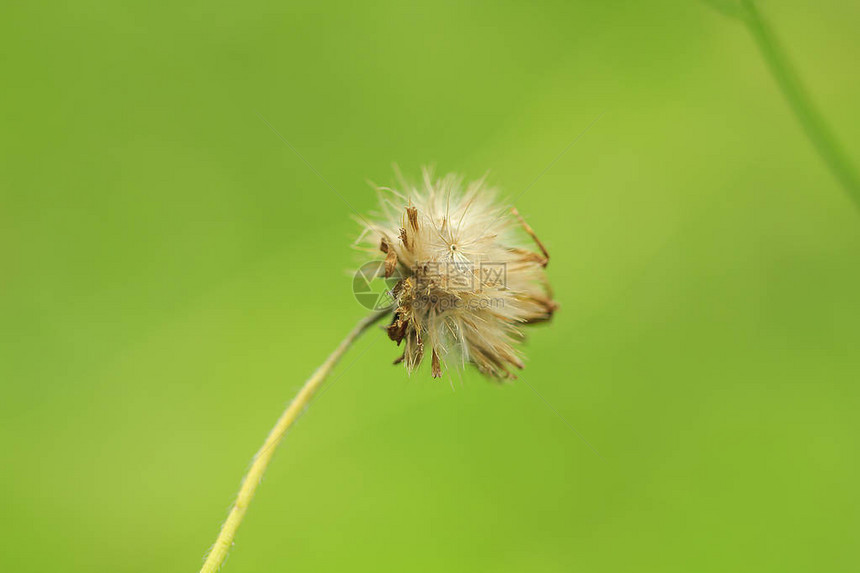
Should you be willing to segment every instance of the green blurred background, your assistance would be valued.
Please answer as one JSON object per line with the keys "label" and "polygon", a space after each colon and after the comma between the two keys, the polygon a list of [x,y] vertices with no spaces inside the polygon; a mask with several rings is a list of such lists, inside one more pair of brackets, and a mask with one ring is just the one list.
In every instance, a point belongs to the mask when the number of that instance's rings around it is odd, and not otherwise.
{"label": "green blurred background", "polygon": [[[492,179],[519,207],[553,254],[549,274],[563,308],[552,324],[532,330],[524,378],[547,402],[521,382],[497,387],[471,372],[453,385],[389,365],[399,352],[379,331],[361,339],[280,449],[240,531],[225,571],[448,571],[860,571],[860,453],[860,217],[805,138],[744,27],[701,2],[377,2],[113,3],[4,4],[0,26],[2,68],[0,152],[0,488],[0,571],[193,572],[201,565],[253,453],[292,394],[364,312],[350,293],[356,225],[349,207],[257,116],[263,116],[360,213],[375,207],[366,179],[388,184],[393,161],[414,176],[425,163],[476,178],[490,169]],[[852,157],[860,157],[860,4],[841,0],[768,2],[759,3]],[[601,115],[605,113],[560,159],[559,154]]]}

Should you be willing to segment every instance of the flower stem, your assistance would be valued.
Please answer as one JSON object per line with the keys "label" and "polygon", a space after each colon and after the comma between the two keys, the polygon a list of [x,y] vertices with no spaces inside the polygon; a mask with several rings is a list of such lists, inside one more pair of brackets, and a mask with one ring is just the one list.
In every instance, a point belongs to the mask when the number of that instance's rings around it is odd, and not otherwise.
{"label": "flower stem", "polygon": [[233,506],[224,524],[201,569],[201,573],[215,573],[220,568],[233,544],[234,537],[276,448],[286,433],[309,403],[335,365],[357,338],[373,324],[388,314],[388,310],[375,312],[362,319],[316,371],[311,376],[297,394],[275,424],[262,446],[255,456],[250,468],[243,480]]}
{"label": "flower stem", "polygon": [[860,181],[847,155],[822,115],[815,107],[806,89],[781,48],[768,24],[759,11],[753,0],[741,0],[742,17],[759,48],[771,72],[809,139],[832,173],[843,186],[856,207],[860,210]]}

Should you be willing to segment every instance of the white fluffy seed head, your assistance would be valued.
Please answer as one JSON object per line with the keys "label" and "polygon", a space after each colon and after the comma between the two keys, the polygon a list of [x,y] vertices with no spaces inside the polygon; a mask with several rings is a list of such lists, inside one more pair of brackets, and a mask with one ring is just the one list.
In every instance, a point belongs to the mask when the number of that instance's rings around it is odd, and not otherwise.
{"label": "white fluffy seed head", "polygon": [[[439,377],[445,368],[459,368],[470,362],[486,375],[496,379],[515,378],[510,369],[524,367],[517,347],[523,337],[521,327],[527,324],[548,320],[557,308],[546,280],[545,272],[548,256],[542,244],[516,211],[497,202],[495,190],[487,187],[482,179],[464,186],[461,178],[451,175],[436,179],[425,169],[422,185],[416,187],[401,179],[398,189],[378,188],[381,211],[362,223],[366,226],[358,242],[376,256],[385,257],[384,273],[386,277],[401,277],[391,292],[395,305],[393,320],[387,329],[389,337],[405,350],[395,363],[402,362],[411,373],[426,355],[430,355],[432,376]],[[536,245],[537,251],[526,246],[530,240]]]}

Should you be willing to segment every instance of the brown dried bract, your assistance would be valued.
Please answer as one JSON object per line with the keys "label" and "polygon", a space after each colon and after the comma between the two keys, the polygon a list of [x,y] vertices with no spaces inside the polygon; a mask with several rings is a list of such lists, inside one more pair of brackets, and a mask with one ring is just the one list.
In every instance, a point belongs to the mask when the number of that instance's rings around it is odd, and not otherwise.
{"label": "brown dried bract", "polygon": [[414,207],[407,207],[406,211],[409,223],[413,230],[417,232],[419,228],[418,225],[418,212],[417,208],[413,206]]}
{"label": "brown dried bract", "polygon": [[434,347],[432,351],[431,364],[431,371],[432,377],[437,378],[442,377],[442,372],[439,357]]}
{"label": "brown dried bract", "polygon": [[385,268],[384,273],[385,278],[391,277],[395,270],[397,265],[397,254],[393,248],[389,248],[385,258],[384,265]]}
{"label": "brown dried bract", "polygon": [[533,239],[543,255],[542,259],[538,259],[543,267],[547,266],[549,259],[549,253],[532,228],[528,224],[520,214],[516,208],[511,208],[511,211],[519,221],[527,234]]}
{"label": "brown dried bract", "polygon": [[393,322],[387,327],[387,333],[390,339],[396,342],[398,346],[399,346],[406,334],[408,323],[402,316],[400,313],[395,313]]}

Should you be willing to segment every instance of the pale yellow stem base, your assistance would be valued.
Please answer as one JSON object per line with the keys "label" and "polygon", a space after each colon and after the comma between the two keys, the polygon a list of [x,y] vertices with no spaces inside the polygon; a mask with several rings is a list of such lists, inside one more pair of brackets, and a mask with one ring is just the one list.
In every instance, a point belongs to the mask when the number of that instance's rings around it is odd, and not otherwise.
{"label": "pale yellow stem base", "polygon": [[280,417],[256,455],[248,472],[244,478],[235,502],[224,524],[201,569],[201,573],[215,573],[221,567],[233,543],[233,539],[267,467],[278,445],[286,433],[308,404],[326,377],[353,342],[370,326],[388,314],[388,310],[376,312],[362,319],[319,368],[310,377]]}

